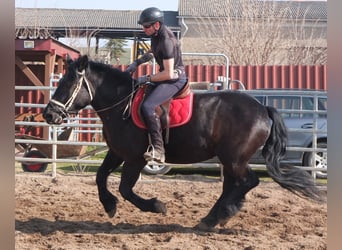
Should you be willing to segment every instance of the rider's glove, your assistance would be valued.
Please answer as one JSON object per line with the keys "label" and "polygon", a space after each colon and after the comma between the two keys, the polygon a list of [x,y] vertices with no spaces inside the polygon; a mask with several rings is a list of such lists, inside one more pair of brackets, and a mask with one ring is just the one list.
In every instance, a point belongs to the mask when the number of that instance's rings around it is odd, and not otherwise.
{"label": "rider's glove", "polygon": [[133,62],[133,63],[129,65],[125,71],[126,72],[131,73],[129,74],[133,74],[136,70],[139,65],[146,62],[151,61],[149,60],[153,59],[153,54],[151,53],[147,53],[145,54]]}
{"label": "rider's glove", "polygon": [[129,65],[125,71],[126,72],[131,73],[129,74],[133,74],[135,71],[138,65],[137,62],[134,61],[133,63]]}
{"label": "rider's glove", "polygon": [[136,59],[137,65],[139,65],[143,63],[145,63],[153,59],[153,54],[151,53],[145,53],[145,54],[140,57],[141,58]]}
{"label": "rider's glove", "polygon": [[143,83],[150,82],[150,75],[144,75],[142,76],[137,78],[136,81],[138,85],[145,84]]}

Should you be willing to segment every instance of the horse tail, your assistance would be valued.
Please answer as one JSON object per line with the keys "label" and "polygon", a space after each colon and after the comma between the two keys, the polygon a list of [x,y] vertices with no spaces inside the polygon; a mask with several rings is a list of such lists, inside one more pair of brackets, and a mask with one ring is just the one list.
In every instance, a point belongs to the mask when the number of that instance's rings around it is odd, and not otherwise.
{"label": "horse tail", "polygon": [[286,150],[287,140],[287,130],[283,120],[279,112],[275,108],[271,107],[266,107],[269,116],[272,121],[271,132],[262,150],[262,154],[266,161],[266,165],[267,171],[271,178],[281,186],[286,189],[296,194],[296,195],[308,197],[315,200],[321,200],[320,193],[316,185],[314,180],[310,174],[302,169],[293,166],[285,165],[281,165],[280,161],[285,154]]}

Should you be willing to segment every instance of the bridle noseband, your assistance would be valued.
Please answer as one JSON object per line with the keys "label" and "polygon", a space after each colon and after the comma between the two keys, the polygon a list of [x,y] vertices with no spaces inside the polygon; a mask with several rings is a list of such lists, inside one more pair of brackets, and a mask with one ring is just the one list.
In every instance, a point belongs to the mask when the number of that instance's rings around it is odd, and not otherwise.
{"label": "bridle noseband", "polygon": [[85,74],[85,70],[84,70],[81,72],[78,71],[77,74],[81,76],[72,94],[65,104],[62,103],[54,99],[51,99],[50,102],[56,105],[57,105],[58,109],[66,116],[68,116],[69,110],[74,103],[75,100],[78,94],[81,89],[83,82],[84,81],[88,92],[90,97],[90,103],[93,99],[93,95],[91,89],[91,85],[88,79],[86,78]]}

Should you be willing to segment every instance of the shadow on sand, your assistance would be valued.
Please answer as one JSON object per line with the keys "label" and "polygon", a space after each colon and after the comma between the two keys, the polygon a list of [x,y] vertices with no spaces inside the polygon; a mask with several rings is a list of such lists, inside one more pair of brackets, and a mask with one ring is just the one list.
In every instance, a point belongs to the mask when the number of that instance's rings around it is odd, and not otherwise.
{"label": "shadow on sand", "polygon": [[188,233],[192,233],[202,235],[214,233],[232,235],[249,233],[244,230],[228,229],[214,229],[210,231],[203,231],[193,227],[185,227],[178,224],[152,224],[136,225],[128,223],[119,223],[115,225],[109,222],[101,223],[103,222],[85,221],[71,221],[61,220],[51,221],[39,218],[33,218],[27,221],[15,220],[15,230],[24,233],[30,234],[39,233],[43,235],[47,235],[58,231],[62,231],[65,233],[95,234],[99,233],[114,234],[130,234],[153,233],[165,233],[169,232]]}

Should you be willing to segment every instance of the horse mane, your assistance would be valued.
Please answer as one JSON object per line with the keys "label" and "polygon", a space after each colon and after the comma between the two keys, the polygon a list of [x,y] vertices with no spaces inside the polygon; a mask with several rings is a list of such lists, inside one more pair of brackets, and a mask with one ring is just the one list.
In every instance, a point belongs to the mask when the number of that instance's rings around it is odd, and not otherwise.
{"label": "horse mane", "polygon": [[92,60],[89,59],[89,65],[90,69],[94,72],[100,73],[101,75],[105,76],[106,79],[116,79],[116,82],[119,83],[123,83],[125,84],[132,81],[132,76],[127,72],[121,70],[112,66],[113,65],[103,63],[98,61]]}

